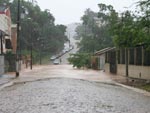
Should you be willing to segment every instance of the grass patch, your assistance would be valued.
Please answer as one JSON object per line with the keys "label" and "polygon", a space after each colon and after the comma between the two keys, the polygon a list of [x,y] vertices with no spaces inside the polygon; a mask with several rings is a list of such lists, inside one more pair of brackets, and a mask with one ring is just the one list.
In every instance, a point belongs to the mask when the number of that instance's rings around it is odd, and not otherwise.
{"label": "grass patch", "polygon": [[147,85],[143,85],[139,87],[139,88],[150,92],[150,84],[145,84]]}

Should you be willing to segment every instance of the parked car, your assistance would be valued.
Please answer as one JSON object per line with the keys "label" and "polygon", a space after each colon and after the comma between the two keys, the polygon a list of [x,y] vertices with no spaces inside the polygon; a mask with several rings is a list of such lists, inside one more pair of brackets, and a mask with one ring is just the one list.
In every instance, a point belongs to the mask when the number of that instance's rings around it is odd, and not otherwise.
{"label": "parked car", "polygon": [[51,60],[55,60],[56,58],[56,56],[54,55],[49,59]]}
{"label": "parked car", "polygon": [[53,62],[53,64],[57,65],[60,64],[60,60],[59,59],[55,59]]}

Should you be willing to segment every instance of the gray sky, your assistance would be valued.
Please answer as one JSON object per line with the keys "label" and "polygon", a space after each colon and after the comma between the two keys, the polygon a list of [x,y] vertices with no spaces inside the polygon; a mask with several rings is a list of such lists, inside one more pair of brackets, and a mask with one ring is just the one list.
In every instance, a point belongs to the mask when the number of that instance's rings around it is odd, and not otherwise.
{"label": "gray sky", "polygon": [[[81,17],[84,13],[85,9],[89,8],[93,10],[94,11],[98,12],[99,10],[97,4],[102,3],[104,3],[108,5],[110,4],[111,5],[119,12],[120,12],[126,9],[123,7],[128,7],[132,5],[135,1],[136,2],[140,0],[37,0],[38,4],[41,8],[42,10],[46,9],[50,9],[50,11],[53,15],[55,18],[55,23],[58,24],[65,24],[65,25],[76,22],[80,22],[80,19]],[[134,5],[133,4],[132,9],[134,9]]]}

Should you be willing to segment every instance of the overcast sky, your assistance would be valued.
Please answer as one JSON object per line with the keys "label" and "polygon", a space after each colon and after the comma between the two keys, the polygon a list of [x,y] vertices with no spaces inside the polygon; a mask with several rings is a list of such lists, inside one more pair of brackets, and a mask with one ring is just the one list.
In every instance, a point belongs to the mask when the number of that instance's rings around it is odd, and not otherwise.
{"label": "overcast sky", "polygon": [[[97,4],[102,3],[109,4],[107,5],[112,5],[116,10],[120,12],[126,9],[123,7],[127,7],[131,6],[134,3],[140,0],[37,0],[38,4],[42,10],[46,9],[50,9],[50,11],[53,15],[55,18],[55,23],[58,24],[65,24],[65,25],[76,22],[80,22],[80,19],[82,15],[83,15],[85,10],[88,8],[92,9],[94,11],[98,12],[99,8],[98,8]],[[134,9],[134,4],[132,7],[132,9]]]}

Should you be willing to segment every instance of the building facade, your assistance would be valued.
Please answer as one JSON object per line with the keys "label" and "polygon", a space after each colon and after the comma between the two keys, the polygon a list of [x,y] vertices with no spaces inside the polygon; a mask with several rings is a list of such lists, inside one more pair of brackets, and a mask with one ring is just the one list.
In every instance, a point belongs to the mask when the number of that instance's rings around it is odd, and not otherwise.
{"label": "building facade", "polygon": [[0,5],[0,45],[1,43],[0,49],[1,47],[0,52],[1,54],[6,53],[6,51],[12,50],[11,49],[11,20],[10,11],[9,7],[4,5]]}

